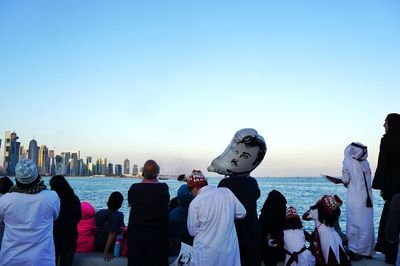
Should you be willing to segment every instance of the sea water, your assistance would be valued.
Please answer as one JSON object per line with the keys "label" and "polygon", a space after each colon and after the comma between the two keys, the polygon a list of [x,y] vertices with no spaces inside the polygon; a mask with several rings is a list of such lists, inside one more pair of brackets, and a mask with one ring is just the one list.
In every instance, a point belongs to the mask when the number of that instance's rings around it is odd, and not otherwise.
{"label": "sea water", "polygon": [[[294,206],[300,215],[307,211],[323,194],[336,194],[342,199],[344,203],[341,208],[340,224],[344,233],[346,229],[346,189],[343,185],[331,183],[320,177],[293,177],[277,178],[269,177],[267,178],[256,178],[261,191],[261,195],[257,203],[258,213],[259,213],[268,195],[271,190],[277,190],[283,194],[287,200],[287,206]],[[127,193],[131,185],[142,181],[138,178],[92,177],[94,178],[82,177],[67,177],[68,181],[81,201],[88,201],[98,210],[103,208],[107,208],[107,201],[110,194],[114,191],[120,191],[124,196],[124,202],[120,210],[124,213],[125,223],[127,224],[129,216],[129,209],[127,199]],[[379,191],[373,190],[374,202],[374,217],[375,235],[377,235],[377,229],[384,202],[379,195]],[[176,180],[160,180],[168,185],[171,198],[175,197],[178,189],[183,183]],[[303,221],[304,228],[311,232],[314,226],[313,221]],[[209,184],[217,186],[221,178],[212,177],[208,179]],[[46,184],[48,185],[49,178],[44,178]]]}

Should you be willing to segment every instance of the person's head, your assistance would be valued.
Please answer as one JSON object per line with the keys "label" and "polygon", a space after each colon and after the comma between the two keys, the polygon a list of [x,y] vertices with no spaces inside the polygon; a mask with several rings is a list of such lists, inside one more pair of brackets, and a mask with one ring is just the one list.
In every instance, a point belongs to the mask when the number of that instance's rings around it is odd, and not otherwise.
{"label": "person's head", "polygon": [[160,168],[158,164],[153,160],[149,160],[147,161],[146,161],[143,167],[142,176],[146,179],[156,179],[158,176],[160,172]]}
{"label": "person's head", "polygon": [[9,177],[5,176],[4,177],[0,177],[0,194],[4,194],[8,192],[11,188],[14,185],[12,181]]}
{"label": "person's head", "polygon": [[[337,221],[341,213],[340,207],[343,203],[341,199],[336,195],[323,195],[320,200],[318,200],[316,204],[310,207],[310,208],[312,219],[316,219],[321,223],[323,223],[328,226],[333,227],[334,225]],[[314,212],[317,211],[317,213]]]}
{"label": "person's head", "polygon": [[187,184],[183,184],[178,190],[177,194],[177,198],[179,205],[185,207],[189,207],[190,204],[193,198],[193,196],[190,189],[189,189]]}
{"label": "person's head", "polygon": [[123,196],[120,192],[116,191],[114,193],[113,191],[109,197],[107,204],[109,210],[115,211],[119,209],[122,205],[123,201]]}
{"label": "person's head", "polygon": [[212,161],[211,165],[207,169],[208,171],[226,175],[239,175],[248,176],[262,161],[266,153],[267,148],[263,137],[259,135],[256,130],[250,128],[246,128],[236,132],[231,142],[222,154]]}
{"label": "person's head", "polygon": [[344,152],[344,156],[345,158],[354,159],[358,161],[362,161],[367,159],[368,155],[368,151],[367,146],[366,146],[361,143],[357,142],[353,142],[347,146]]}
{"label": "person's head", "polygon": [[208,185],[208,183],[206,179],[200,170],[193,170],[191,175],[188,178],[187,184],[188,188],[191,190],[193,196],[196,196],[201,188]]}
{"label": "person's head", "polygon": [[51,178],[49,183],[50,183],[51,190],[53,190],[57,193],[61,200],[65,200],[71,198],[75,195],[73,190],[69,183],[67,181],[64,176],[60,175],[56,175]]}
{"label": "person's head", "polygon": [[290,206],[286,211],[285,224],[285,229],[299,229],[303,228],[301,221],[296,209],[294,207]]}
{"label": "person's head", "polygon": [[385,120],[384,126],[385,130],[385,134],[386,133],[392,132],[396,134],[400,134],[400,114],[396,113],[390,113],[392,114],[388,114]]}
{"label": "person's head", "polygon": [[22,159],[16,164],[15,171],[16,181],[16,185],[21,188],[30,188],[35,186],[40,180],[40,178],[36,164],[36,163],[31,160],[27,159]]}
{"label": "person's head", "polygon": [[94,218],[95,214],[95,210],[93,206],[88,202],[84,201],[82,201],[81,204],[82,215],[82,219],[86,219],[85,220],[89,219]]}

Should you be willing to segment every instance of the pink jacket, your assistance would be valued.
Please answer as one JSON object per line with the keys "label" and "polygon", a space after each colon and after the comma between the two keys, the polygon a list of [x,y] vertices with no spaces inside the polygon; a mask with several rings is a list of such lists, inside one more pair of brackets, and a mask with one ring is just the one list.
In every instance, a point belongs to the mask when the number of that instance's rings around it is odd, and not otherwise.
{"label": "pink jacket", "polygon": [[82,201],[81,203],[82,213],[82,217],[78,225],[78,234],[77,247],[76,252],[79,253],[91,252],[95,251],[95,233],[96,225],[94,217],[95,213],[94,207],[90,203]]}

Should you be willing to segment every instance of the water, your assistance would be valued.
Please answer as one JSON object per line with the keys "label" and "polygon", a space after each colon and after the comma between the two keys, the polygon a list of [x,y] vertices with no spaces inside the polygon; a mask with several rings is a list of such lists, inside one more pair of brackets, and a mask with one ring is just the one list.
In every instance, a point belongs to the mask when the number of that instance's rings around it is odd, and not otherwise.
{"label": "water", "polygon": [[[301,215],[324,194],[336,194],[343,200],[344,204],[341,208],[342,213],[340,219],[340,225],[345,232],[346,214],[346,188],[342,185],[337,185],[330,183],[323,179],[318,177],[289,177],[287,178],[257,178],[261,192],[261,196],[257,203],[259,212],[265,201],[269,192],[274,189],[280,191],[286,198],[288,202],[287,206],[294,206]],[[109,195],[114,191],[120,191],[124,196],[124,202],[121,210],[124,214],[126,224],[129,216],[129,211],[127,199],[127,193],[131,185],[142,180],[138,178],[124,178],[102,177],[89,178],[87,177],[67,177],[68,182],[70,183],[78,197],[83,201],[89,201],[97,210],[105,208]],[[373,190],[374,202],[374,216],[375,234],[377,234],[378,225],[384,202],[380,197],[378,192]],[[178,189],[183,183],[176,180],[161,180],[168,184],[171,198],[175,197]],[[305,229],[311,232],[315,223],[312,222],[302,221]],[[217,186],[221,178],[208,178],[209,184]],[[49,178],[44,178],[46,184],[48,185]]]}

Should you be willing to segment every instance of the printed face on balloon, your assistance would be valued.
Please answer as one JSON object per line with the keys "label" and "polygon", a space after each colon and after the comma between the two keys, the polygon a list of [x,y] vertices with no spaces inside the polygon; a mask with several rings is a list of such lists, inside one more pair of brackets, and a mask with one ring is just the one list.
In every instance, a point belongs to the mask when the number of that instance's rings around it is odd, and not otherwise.
{"label": "printed face on balloon", "polygon": [[230,166],[231,166],[229,170],[235,173],[240,173],[250,171],[254,169],[253,165],[257,157],[258,151],[259,153],[259,149],[256,145],[256,147],[248,147],[243,143],[239,143],[233,147],[232,148],[226,155],[226,156],[225,160],[229,162],[230,162]]}

